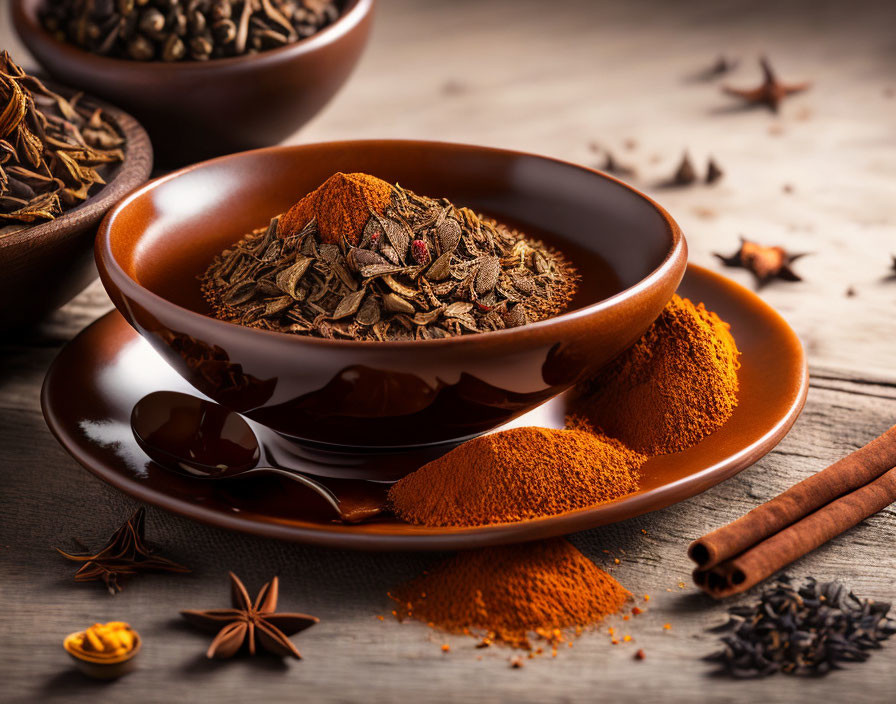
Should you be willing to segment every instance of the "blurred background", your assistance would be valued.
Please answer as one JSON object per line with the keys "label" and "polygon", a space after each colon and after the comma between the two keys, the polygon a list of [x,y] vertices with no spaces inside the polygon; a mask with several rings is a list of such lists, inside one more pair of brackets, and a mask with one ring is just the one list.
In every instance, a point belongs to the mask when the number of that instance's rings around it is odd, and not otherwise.
{"label": "blurred background", "polygon": [[[290,138],[290,142],[373,137],[418,137],[467,142],[532,151],[599,167],[605,165],[607,149],[620,164],[636,172],[620,176],[659,200],[681,224],[689,240],[692,262],[720,268],[711,252],[733,253],[739,236],[812,254],[797,263],[804,283],[775,282],[762,293],[796,327],[815,363],[836,365],[855,359],[867,327],[896,334],[891,308],[896,301],[896,285],[886,283],[896,231],[896,4],[890,2],[748,1],[722,0],[687,2],[564,0],[379,0],[371,42],[347,85],[311,123]],[[810,91],[785,100],[778,115],[762,107],[743,109],[739,101],[722,93],[722,84],[751,88],[761,81],[758,58],[765,53],[784,82],[812,81]],[[673,189],[658,186],[672,174],[686,150],[701,176],[711,154],[726,173],[717,185]],[[35,67],[3,18],[0,42],[27,68]],[[711,79],[705,75],[721,55],[736,66],[731,72]],[[885,368],[891,362],[873,351],[868,368]],[[744,284],[752,281],[748,271],[725,270]],[[864,310],[860,320],[849,313],[859,300]],[[823,305],[805,305],[796,290]],[[861,296],[885,286],[883,296]]]}

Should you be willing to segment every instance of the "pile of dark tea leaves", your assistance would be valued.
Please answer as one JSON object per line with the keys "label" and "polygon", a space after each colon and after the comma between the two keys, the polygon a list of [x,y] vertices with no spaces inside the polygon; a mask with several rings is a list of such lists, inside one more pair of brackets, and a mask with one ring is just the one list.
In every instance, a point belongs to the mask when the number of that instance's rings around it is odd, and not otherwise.
{"label": "pile of dark tea leaves", "polygon": [[66,210],[78,205],[99,189],[124,157],[122,150],[124,138],[106,118],[101,109],[89,105],[79,94],[68,100],[48,89],[42,82],[26,74],[4,50],[0,56],[0,105],[4,106],[0,116],[0,237],[44,221],[53,220]]}
{"label": "pile of dark tea leaves", "polygon": [[779,673],[808,676],[820,676],[840,667],[842,663],[866,661],[870,656],[869,650],[880,648],[882,643],[896,632],[896,621],[887,617],[891,604],[858,598],[842,584],[836,582],[820,583],[808,577],[801,586],[796,586],[788,576],[781,576],[761,593],[758,603],[733,607],[729,612],[731,617],[728,623],[716,630],[732,630],[730,634],[723,636],[724,649],[706,659],[721,664],[722,672],[737,678],[757,678]]}
{"label": "pile of dark tea leaves", "polygon": [[420,196],[394,185],[390,204],[382,215],[371,210],[356,247],[345,238],[338,244],[322,242],[314,218],[295,234],[278,237],[278,218],[265,230],[257,230],[217,257],[202,278],[203,292],[217,317],[247,326],[332,339],[375,340],[417,340],[436,339],[522,326],[563,312],[573,296],[578,276],[561,254],[505,226],[445,200]]}
{"label": "pile of dark tea leaves", "polygon": [[309,37],[336,20],[340,13],[339,4],[331,0],[45,0],[41,7],[40,17],[44,27],[61,41],[66,41],[94,54],[140,61],[197,61],[250,54],[280,47]]}

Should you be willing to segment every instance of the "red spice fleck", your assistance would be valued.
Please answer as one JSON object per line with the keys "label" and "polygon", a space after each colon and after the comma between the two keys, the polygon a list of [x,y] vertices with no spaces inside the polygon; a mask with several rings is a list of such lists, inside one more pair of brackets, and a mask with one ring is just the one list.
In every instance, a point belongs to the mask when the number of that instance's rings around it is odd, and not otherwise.
{"label": "red spice fleck", "polygon": [[666,630],[670,630],[672,626],[671,625],[670,623],[667,623],[663,625],[663,628]]}
{"label": "red spice fleck", "polygon": [[450,651],[450,645],[446,643],[447,644],[443,644],[441,647],[442,652],[446,652],[446,653]]}
{"label": "red spice fleck", "polygon": [[639,649],[635,654],[635,659],[640,660],[644,660],[646,656],[644,651],[643,649]]}
{"label": "red spice fleck", "polygon": [[642,609],[636,606],[632,608],[632,614],[635,615],[639,615],[644,612],[643,611]]}
{"label": "red spice fleck", "polygon": [[417,263],[422,265],[430,261],[430,256],[428,247],[425,241],[420,239],[412,241],[412,256]]}

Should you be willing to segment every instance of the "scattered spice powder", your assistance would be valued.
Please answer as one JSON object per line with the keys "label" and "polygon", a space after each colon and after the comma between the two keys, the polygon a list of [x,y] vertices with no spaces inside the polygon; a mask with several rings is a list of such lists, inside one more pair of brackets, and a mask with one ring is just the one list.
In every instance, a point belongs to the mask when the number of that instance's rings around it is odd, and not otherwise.
{"label": "scattered spice powder", "polygon": [[653,455],[677,452],[692,446],[723,425],[731,416],[737,403],[739,354],[728,324],[704,307],[675,295],[657,320],[637,343],[581,387],[582,395],[574,405],[568,422],[571,427],[592,427],[617,439],[636,452]]}
{"label": "scattered spice powder", "polygon": [[541,542],[460,552],[389,595],[400,607],[400,619],[410,617],[451,633],[470,633],[474,630],[484,631],[490,641],[531,651],[533,635],[554,647],[573,635],[572,629],[591,625],[620,610],[630,595],[615,579],[601,570],[564,538]]}
{"label": "scattered spice powder", "polygon": [[468,441],[397,482],[388,493],[395,514],[411,523],[433,526],[472,526],[511,522],[556,514],[609,501],[634,492],[638,489],[638,469],[647,457],[629,449],[618,441],[586,431],[523,427],[491,434]]}

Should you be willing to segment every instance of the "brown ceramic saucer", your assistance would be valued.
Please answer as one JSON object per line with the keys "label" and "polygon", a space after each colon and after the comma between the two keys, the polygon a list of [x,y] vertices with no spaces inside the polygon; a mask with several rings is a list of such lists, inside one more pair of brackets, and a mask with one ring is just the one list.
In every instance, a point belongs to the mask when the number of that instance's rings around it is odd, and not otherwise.
{"label": "brown ceramic saucer", "polygon": [[[115,311],[89,326],[63,350],[47,374],[42,393],[42,406],[48,425],[65,448],[92,473],[119,489],[143,501],[203,522],[247,533],[341,548],[407,550],[457,549],[546,538],[619,521],[687,499],[736,474],[770,451],[786,434],[803,408],[808,384],[806,361],[800,341],[784,320],[755,294],[716,273],[690,265],[678,293],[704,303],[728,321],[742,354],[740,403],[729,423],[687,452],[651,459],[643,468],[642,488],[637,494],[609,503],[553,517],[504,525],[464,529],[421,528],[390,520],[353,525],[336,524],[318,497],[282,481],[262,479],[229,484],[187,479],[152,464],[134,441],[128,422],[133,404],[150,391],[166,389],[195,393]],[[304,470],[330,476],[350,476],[360,465],[361,475],[387,477],[384,467],[401,473],[426,460],[419,454],[369,456],[324,454],[274,441],[275,435],[253,423],[268,454],[284,462],[301,462]],[[565,408],[563,395],[516,419],[512,424],[561,427]]]}

